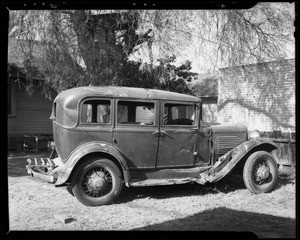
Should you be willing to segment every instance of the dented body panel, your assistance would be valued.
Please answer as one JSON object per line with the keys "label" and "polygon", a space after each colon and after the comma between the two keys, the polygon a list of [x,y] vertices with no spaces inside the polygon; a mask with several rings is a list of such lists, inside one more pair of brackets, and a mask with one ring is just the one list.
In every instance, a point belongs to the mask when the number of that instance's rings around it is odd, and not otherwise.
{"label": "dented body panel", "polygon": [[165,136],[160,138],[159,148],[157,162],[157,168],[176,167],[191,167],[195,166],[195,156],[194,151],[195,153],[197,135],[194,131],[189,128],[182,129],[179,131],[174,127],[166,127],[162,129],[165,133]]}
{"label": "dented body panel", "polygon": [[232,149],[232,150],[220,157],[216,163],[212,167],[212,168],[200,174],[200,182],[203,184],[207,182],[215,182],[221,179],[231,172],[238,163],[240,161],[248,154],[253,153],[257,149],[263,149],[269,152],[274,151],[277,147],[272,141],[264,139],[252,139],[245,142]]}

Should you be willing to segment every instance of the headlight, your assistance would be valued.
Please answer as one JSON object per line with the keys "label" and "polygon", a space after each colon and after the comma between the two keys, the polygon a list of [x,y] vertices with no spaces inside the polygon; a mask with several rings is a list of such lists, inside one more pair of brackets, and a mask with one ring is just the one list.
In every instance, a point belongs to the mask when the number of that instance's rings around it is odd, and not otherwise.
{"label": "headlight", "polygon": [[248,131],[248,139],[253,139],[261,137],[260,136],[260,134],[258,130],[251,130],[253,131]]}

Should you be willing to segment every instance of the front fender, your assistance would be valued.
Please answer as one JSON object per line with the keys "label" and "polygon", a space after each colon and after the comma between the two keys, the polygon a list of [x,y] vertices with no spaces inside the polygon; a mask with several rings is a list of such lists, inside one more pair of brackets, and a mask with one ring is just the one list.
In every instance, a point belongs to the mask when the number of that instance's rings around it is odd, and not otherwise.
{"label": "front fender", "polygon": [[116,159],[117,159],[121,166],[124,174],[125,182],[129,181],[129,171],[127,163],[125,159],[125,157],[117,148],[110,144],[109,143],[94,141],[80,146],[70,155],[65,164],[62,168],[58,176],[58,178],[55,184],[56,185],[61,185],[66,182],[75,166],[78,162],[83,157],[91,153],[103,153],[108,154],[112,156]]}
{"label": "front fender", "polygon": [[234,148],[230,151],[219,158],[217,162],[214,164],[212,168],[200,174],[200,178],[201,182],[215,182],[221,179],[231,172],[238,162],[242,160],[247,154],[251,154],[256,151],[260,151],[262,150],[270,152],[278,148],[271,140],[259,138],[256,139],[252,139],[241,144]]}

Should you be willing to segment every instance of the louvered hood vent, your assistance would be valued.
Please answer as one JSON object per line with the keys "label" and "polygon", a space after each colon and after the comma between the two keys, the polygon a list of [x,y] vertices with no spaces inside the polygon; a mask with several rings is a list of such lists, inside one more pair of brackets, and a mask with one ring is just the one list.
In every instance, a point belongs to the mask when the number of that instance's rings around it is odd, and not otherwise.
{"label": "louvered hood vent", "polygon": [[227,135],[222,136],[220,135],[216,137],[217,148],[216,155],[217,153],[218,157],[222,155],[223,155],[229,151],[243,142],[244,142],[244,140],[237,136],[225,136]]}
{"label": "louvered hood vent", "polygon": [[227,124],[222,125],[224,124],[221,125],[211,126],[213,132],[213,136],[215,156],[217,158],[223,155],[237,146],[243,142],[247,141],[247,128],[242,125],[237,125]]}

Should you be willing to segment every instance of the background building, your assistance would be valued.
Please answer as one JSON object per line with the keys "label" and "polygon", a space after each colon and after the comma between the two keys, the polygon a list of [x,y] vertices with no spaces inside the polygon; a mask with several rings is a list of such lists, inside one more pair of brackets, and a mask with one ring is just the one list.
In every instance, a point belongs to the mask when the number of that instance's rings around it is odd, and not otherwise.
{"label": "background building", "polygon": [[220,74],[218,84],[218,117],[217,122],[226,123],[224,122],[239,123],[244,125],[250,130],[259,130],[262,137],[266,137],[271,139],[277,144],[278,148],[274,153],[278,163],[284,165],[296,165],[295,146],[295,132],[296,128],[295,121],[295,59],[284,60],[240,66],[233,68],[227,68],[219,69]]}
{"label": "background building", "polygon": [[256,129],[262,131],[270,131],[295,132],[295,59],[247,65],[233,68],[227,68],[219,69],[220,75],[218,85],[218,122],[230,122],[241,123],[252,130]]}
{"label": "background building", "polygon": [[[41,93],[37,92],[30,95],[25,91],[26,74],[20,60],[23,57],[21,49],[28,47],[28,44],[34,44],[34,48],[32,48],[37,50],[32,54],[41,54],[42,52],[39,46],[36,42],[30,42],[9,38],[8,55],[8,68],[7,91],[8,103],[7,107],[8,114],[7,119],[8,141],[8,150],[22,149],[22,141],[24,136],[33,135],[34,137],[26,140],[33,140],[28,142],[35,144],[35,138],[38,137],[40,144],[39,148],[45,148],[47,145],[47,140],[52,139],[52,124],[50,118],[52,106],[52,101],[44,97]],[[43,79],[38,79],[38,73],[35,81],[43,81]]]}

